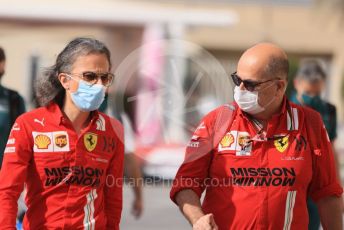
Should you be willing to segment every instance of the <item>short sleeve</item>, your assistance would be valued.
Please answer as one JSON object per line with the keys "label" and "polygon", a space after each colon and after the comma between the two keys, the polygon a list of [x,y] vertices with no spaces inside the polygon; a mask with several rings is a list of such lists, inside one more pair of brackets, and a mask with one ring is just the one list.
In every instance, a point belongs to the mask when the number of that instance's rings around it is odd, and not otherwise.
{"label": "short sleeve", "polygon": [[328,196],[335,196],[340,197],[343,191],[343,189],[339,182],[339,178],[337,178],[336,167],[334,159],[334,155],[330,140],[327,133],[326,129],[321,120],[319,115],[319,121],[322,125],[321,128],[321,132],[316,135],[320,135],[320,145],[317,145],[317,147],[314,147],[312,155],[313,161],[313,175],[311,184],[309,192],[312,199],[316,201]]}

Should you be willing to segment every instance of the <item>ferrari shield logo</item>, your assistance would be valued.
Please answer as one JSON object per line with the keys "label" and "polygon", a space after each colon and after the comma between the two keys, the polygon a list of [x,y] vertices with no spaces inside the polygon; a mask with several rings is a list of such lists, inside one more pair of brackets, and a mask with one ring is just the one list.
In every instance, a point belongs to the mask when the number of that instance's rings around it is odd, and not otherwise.
{"label": "ferrari shield logo", "polygon": [[283,152],[286,150],[289,144],[288,136],[283,136],[285,137],[281,137],[275,140],[274,139],[274,144],[277,150],[282,153]]}
{"label": "ferrari shield logo", "polygon": [[97,134],[91,133],[86,133],[84,136],[84,144],[87,150],[90,152],[94,150],[97,144],[98,138]]}

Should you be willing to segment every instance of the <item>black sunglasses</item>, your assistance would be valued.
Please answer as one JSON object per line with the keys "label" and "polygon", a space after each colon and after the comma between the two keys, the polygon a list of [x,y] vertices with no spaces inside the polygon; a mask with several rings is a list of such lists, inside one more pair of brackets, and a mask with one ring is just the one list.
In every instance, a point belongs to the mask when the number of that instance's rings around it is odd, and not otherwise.
{"label": "black sunglasses", "polygon": [[255,90],[256,87],[264,83],[276,80],[278,80],[277,78],[275,79],[271,79],[266,81],[260,82],[249,80],[242,80],[237,74],[237,72],[235,72],[231,74],[231,75],[233,82],[236,86],[240,86],[242,82],[246,90],[251,91],[251,92]]}

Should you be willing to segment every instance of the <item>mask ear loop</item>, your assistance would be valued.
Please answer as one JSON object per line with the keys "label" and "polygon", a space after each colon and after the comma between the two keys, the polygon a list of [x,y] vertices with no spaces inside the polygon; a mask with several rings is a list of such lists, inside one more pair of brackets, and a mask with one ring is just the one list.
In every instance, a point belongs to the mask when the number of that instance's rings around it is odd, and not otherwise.
{"label": "mask ear loop", "polygon": [[[69,80],[71,80],[71,76],[69,74],[63,73],[62,73],[65,77],[63,80],[63,82],[59,80],[62,87],[62,83],[68,83]],[[65,88],[63,89],[68,90],[70,89],[69,83],[68,86]]]}
{"label": "mask ear loop", "polygon": [[260,90],[260,91],[264,91],[274,85],[274,82],[272,80],[272,84],[271,84]]}
{"label": "mask ear loop", "polygon": [[[275,94],[273,98],[272,96],[272,98],[269,103],[268,102],[265,106],[264,104],[264,109],[265,109],[275,100],[275,96],[276,96]],[[268,86],[260,90],[263,91],[269,88],[275,84],[273,83]],[[258,101],[259,99],[259,91],[258,93]]]}
{"label": "mask ear loop", "polygon": [[[66,82],[68,79],[68,81],[72,80],[72,78],[69,74],[65,74],[66,76],[66,80],[65,78]],[[66,88],[66,90],[69,90],[70,88],[69,84]]]}

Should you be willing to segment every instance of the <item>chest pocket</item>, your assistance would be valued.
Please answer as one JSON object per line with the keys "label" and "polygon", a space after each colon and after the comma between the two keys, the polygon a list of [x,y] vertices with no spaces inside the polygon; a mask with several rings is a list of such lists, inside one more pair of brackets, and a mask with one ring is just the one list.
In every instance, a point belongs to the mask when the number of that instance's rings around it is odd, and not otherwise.
{"label": "chest pocket", "polygon": [[86,133],[83,139],[84,143],[85,150],[84,156],[88,165],[92,166],[92,167],[100,169],[106,171],[109,165],[116,148],[116,142],[115,138],[111,136],[107,136],[102,134]]}

